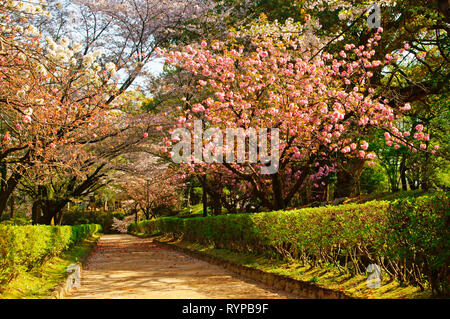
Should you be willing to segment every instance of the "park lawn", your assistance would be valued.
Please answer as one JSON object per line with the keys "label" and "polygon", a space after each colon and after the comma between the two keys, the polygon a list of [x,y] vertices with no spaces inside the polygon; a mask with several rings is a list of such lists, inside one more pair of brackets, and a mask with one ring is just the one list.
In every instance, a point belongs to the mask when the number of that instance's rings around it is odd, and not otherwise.
{"label": "park lawn", "polygon": [[34,269],[29,272],[22,273],[18,276],[5,287],[2,287],[2,291],[0,294],[0,299],[35,299],[48,298],[56,287],[66,279],[66,269],[68,265],[78,262],[88,255],[94,248],[101,234],[96,234],[79,243],[74,246],[60,255],[52,258],[47,261],[40,267]]}
{"label": "park lawn", "polygon": [[431,291],[425,290],[422,293],[418,287],[400,285],[397,281],[389,282],[383,280],[380,288],[376,289],[371,289],[366,286],[366,276],[361,275],[352,277],[348,274],[340,272],[335,266],[331,266],[324,268],[313,268],[303,265],[298,261],[294,260],[290,261],[271,259],[262,256],[239,253],[224,249],[220,249],[195,243],[179,240],[175,241],[169,237],[161,236],[157,238],[159,241],[169,243],[192,250],[201,252],[239,264],[259,269],[268,272],[288,276],[298,280],[309,282],[313,282],[323,287],[342,291],[352,297],[370,299],[423,299],[431,297]]}
{"label": "park lawn", "polygon": [[184,208],[178,215],[180,217],[189,217],[187,216],[195,217],[199,217],[203,215],[203,204],[202,203],[195,205],[191,206],[191,212],[190,212],[188,207]]}
{"label": "park lawn", "polygon": [[[179,214],[177,214],[177,217],[202,217],[203,215],[203,204],[201,203],[194,205],[191,206],[191,213],[189,212],[189,208],[187,207],[182,210],[181,210]],[[222,207],[222,214],[226,214],[227,213],[227,209],[224,207]],[[210,209],[208,209],[208,214],[211,215],[212,213]]]}

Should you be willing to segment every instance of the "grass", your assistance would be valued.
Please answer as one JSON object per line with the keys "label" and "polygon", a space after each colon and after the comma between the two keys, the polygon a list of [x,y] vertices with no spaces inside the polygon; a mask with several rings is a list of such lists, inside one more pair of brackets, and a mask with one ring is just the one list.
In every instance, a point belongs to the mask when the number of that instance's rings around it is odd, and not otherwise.
{"label": "grass", "polygon": [[194,205],[190,207],[191,211],[191,213],[188,207],[184,208],[178,215],[178,217],[198,217],[203,215],[203,205],[202,203],[195,205]]}
{"label": "grass", "polygon": [[[183,208],[176,216],[177,217],[185,218],[188,217],[202,217],[203,215],[203,205],[204,204],[200,203],[199,204],[193,205],[190,207],[191,211],[191,213],[188,207]],[[228,210],[224,207],[222,207],[221,212],[221,214],[228,214]],[[212,216],[213,214],[212,208],[208,207],[208,216]]]}
{"label": "grass", "polygon": [[51,295],[55,287],[57,286],[65,279],[67,266],[79,261],[87,255],[93,248],[101,234],[96,234],[71,248],[60,255],[50,259],[41,266],[28,272],[22,273],[7,285],[1,288],[0,299],[38,299],[45,298]]}
{"label": "grass", "polygon": [[[420,190],[410,190],[408,191],[399,191],[394,193],[390,192],[377,193],[366,195],[368,194],[355,197],[350,197],[345,200],[345,204],[351,203],[355,203],[360,204],[370,201],[376,200],[383,201],[391,201],[402,198],[409,197],[417,197],[422,196],[427,194],[427,192]],[[203,216],[203,203],[198,203],[200,204],[190,206],[191,212],[188,207],[183,208],[177,215],[176,217],[199,217]],[[312,205],[306,205],[302,207],[293,207],[292,209],[304,208],[305,207],[309,207]],[[226,208],[222,207],[222,214],[227,214]],[[211,215],[211,211],[212,210],[208,209],[208,215]]]}
{"label": "grass", "polygon": [[359,203],[357,204],[364,203],[370,201],[376,200],[383,201],[391,201],[402,198],[411,197],[417,197],[422,196],[427,194],[428,193],[422,190],[410,190],[408,191],[399,191],[394,193],[390,192],[378,193],[367,195],[363,195],[358,197],[350,198],[345,202],[348,203]]}
{"label": "grass", "polygon": [[288,276],[298,280],[315,283],[323,287],[343,291],[348,295],[356,298],[377,299],[423,299],[431,297],[431,291],[424,290],[422,293],[418,287],[408,286],[402,286],[397,281],[389,282],[383,280],[380,288],[368,288],[366,282],[366,276],[362,275],[352,276],[348,273],[340,272],[335,266],[317,267],[312,267],[308,265],[303,265],[300,261],[296,260],[287,261],[283,260],[270,259],[262,256],[239,253],[224,249],[219,249],[212,246],[207,246],[196,243],[181,241],[175,241],[167,237],[158,237],[158,240],[171,243],[186,248],[204,253],[243,265],[259,269],[268,272]]}

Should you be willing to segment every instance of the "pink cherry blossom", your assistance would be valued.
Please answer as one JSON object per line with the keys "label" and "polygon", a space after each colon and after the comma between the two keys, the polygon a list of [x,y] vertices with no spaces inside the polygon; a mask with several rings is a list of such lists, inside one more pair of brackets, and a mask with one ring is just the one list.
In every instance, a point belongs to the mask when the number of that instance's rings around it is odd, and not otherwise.
{"label": "pink cherry blossom", "polygon": [[426,57],[427,53],[428,52],[422,52],[420,53],[416,56],[420,59],[424,59]]}
{"label": "pink cherry blossom", "polygon": [[22,118],[23,123],[27,124],[31,123],[32,120],[30,116],[28,115],[23,116],[23,120]]}
{"label": "pink cherry blossom", "polygon": [[367,150],[369,146],[369,145],[366,141],[363,141],[362,145],[361,143],[361,147],[363,150]]}

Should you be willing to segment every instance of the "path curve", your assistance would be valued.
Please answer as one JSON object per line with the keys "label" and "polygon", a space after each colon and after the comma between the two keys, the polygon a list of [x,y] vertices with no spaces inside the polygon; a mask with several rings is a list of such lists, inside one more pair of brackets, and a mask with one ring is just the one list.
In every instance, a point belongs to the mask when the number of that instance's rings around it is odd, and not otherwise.
{"label": "path curve", "polygon": [[288,293],[272,289],[264,285],[237,275],[223,268],[191,257],[185,254],[166,248],[160,247],[153,243],[151,238],[143,239],[128,235],[104,235],[100,239],[95,250],[89,259],[82,273],[82,287],[68,295],[66,299],[227,299],[289,299],[298,297]]}

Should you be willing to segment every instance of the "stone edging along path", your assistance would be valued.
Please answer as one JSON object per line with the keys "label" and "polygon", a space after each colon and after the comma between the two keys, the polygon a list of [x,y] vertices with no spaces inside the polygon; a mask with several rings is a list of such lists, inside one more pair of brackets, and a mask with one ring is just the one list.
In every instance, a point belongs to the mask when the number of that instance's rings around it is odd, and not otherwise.
{"label": "stone edging along path", "polygon": [[285,291],[292,294],[302,296],[308,296],[308,298],[319,299],[357,299],[357,298],[349,296],[342,291],[321,287],[315,284],[315,283],[302,281],[286,276],[267,272],[251,267],[243,265],[201,252],[192,250],[173,244],[158,241],[156,238],[152,242],[160,246],[173,249],[209,263],[224,267],[226,269],[245,277],[265,284],[272,288]]}
{"label": "stone edging along path", "polygon": [[[71,273],[67,273],[64,278],[64,281],[62,282],[57,286],[55,288],[50,296],[44,299],[64,299],[64,298],[71,290],[69,283],[69,277],[71,277]],[[94,251],[100,238],[100,236],[95,239],[95,240],[90,246],[87,252],[80,259],[76,264],[79,266],[80,272],[80,277],[82,271],[86,264],[89,258]]]}

